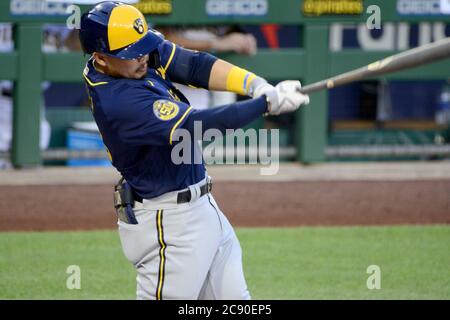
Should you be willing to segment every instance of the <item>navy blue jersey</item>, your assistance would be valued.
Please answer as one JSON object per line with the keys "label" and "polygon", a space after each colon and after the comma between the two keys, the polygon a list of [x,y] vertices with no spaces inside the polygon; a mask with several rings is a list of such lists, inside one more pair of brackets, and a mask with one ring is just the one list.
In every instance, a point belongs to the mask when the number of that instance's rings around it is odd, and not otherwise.
{"label": "navy blue jersey", "polygon": [[[145,199],[150,199],[168,192],[185,188],[202,180],[205,176],[205,169],[204,164],[174,164],[171,158],[174,131],[182,126],[192,109],[188,101],[173,85],[169,77],[181,79],[185,84],[204,85],[199,81],[198,73],[206,72],[208,76],[214,60],[210,57],[201,59],[196,73],[182,64],[198,53],[194,52],[187,53],[185,49],[179,48],[170,42],[164,41],[159,48],[159,52],[161,59],[161,67],[157,70],[149,68],[147,76],[141,80],[111,77],[96,70],[92,59],[87,62],[84,74],[92,104],[92,112],[110,156],[113,165],[123,176],[139,196]],[[199,153],[199,148],[196,142],[192,142],[192,149]],[[178,74],[176,65],[180,61]]]}

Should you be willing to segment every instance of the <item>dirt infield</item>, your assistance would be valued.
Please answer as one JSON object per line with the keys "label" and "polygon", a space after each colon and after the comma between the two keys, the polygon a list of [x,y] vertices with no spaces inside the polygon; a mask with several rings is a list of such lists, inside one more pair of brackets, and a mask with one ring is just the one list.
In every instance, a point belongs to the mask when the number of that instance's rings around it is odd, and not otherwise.
{"label": "dirt infield", "polygon": [[[418,181],[306,181],[267,182],[220,181],[214,184],[213,193],[221,208],[235,226],[268,226],[369,225],[450,223],[450,180],[422,180]],[[0,186],[0,231],[25,230],[76,230],[107,229],[116,228],[116,220],[112,205],[112,184],[68,185]]]}

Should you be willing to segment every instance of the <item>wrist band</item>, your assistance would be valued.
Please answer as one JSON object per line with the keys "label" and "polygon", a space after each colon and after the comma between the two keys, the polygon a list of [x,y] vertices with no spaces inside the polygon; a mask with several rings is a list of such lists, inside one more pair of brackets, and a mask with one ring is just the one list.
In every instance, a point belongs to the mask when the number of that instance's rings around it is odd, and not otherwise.
{"label": "wrist band", "polygon": [[256,75],[244,69],[234,66],[229,73],[227,77],[226,87],[227,91],[228,91],[243,95],[247,95],[250,84],[256,77]]}

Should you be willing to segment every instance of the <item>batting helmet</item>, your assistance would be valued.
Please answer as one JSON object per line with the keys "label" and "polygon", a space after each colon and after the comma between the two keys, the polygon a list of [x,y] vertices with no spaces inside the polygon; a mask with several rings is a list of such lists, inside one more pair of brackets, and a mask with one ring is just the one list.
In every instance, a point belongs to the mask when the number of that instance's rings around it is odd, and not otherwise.
{"label": "batting helmet", "polygon": [[88,12],[82,15],[79,36],[84,52],[90,54],[94,52],[99,52],[122,59],[129,60],[138,58],[150,53],[164,40],[161,34],[148,28],[146,21],[142,13],[135,7],[120,2],[112,1],[106,1],[98,4]]}

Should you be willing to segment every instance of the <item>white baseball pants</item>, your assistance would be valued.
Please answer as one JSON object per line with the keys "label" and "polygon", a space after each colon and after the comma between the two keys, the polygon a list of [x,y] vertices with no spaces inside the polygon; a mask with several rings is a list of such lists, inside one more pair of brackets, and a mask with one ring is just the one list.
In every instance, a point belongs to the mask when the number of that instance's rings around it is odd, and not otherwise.
{"label": "white baseball pants", "polygon": [[151,200],[144,200],[142,204],[137,202],[134,209],[138,225],[133,225],[118,221],[119,233],[124,253],[127,258],[135,267],[137,271],[137,299],[184,299],[188,300],[201,299],[250,299],[242,268],[242,254],[240,244],[230,223],[218,207],[213,197],[210,193],[199,198],[200,191],[199,187],[203,182],[189,187],[193,195],[189,203],[177,204],[177,192],[171,192]]}

